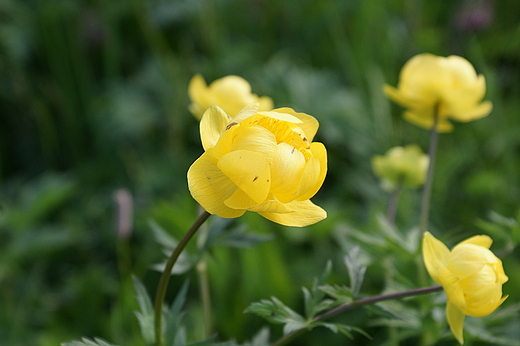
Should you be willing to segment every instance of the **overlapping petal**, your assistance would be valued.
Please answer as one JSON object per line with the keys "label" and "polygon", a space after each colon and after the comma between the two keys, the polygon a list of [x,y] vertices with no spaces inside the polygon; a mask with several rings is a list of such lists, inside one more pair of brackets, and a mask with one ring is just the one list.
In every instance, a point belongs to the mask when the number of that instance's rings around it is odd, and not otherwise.
{"label": "overlapping petal", "polygon": [[223,111],[231,116],[235,116],[243,107],[252,103],[257,102],[261,110],[271,110],[273,107],[273,102],[271,98],[266,96],[260,97],[251,92],[251,85],[242,77],[231,75],[216,80],[208,86],[202,76],[198,74],[193,77],[188,86],[188,93],[192,102],[189,107],[190,112],[196,117],[200,119],[203,113],[210,107],[217,105],[223,109]]}
{"label": "overlapping petal", "polygon": [[400,74],[397,88],[387,85],[382,89],[389,98],[407,109],[404,115],[405,119],[421,127],[430,128],[434,125],[434,112],[438,112],[438,122],[437,131],[442,132],[449,132],[453,128],[448,119],[466,122],[482,118],[491,112],[492,107],[489,101],[481,103],[486,89],[484,76],[477,75],[472,65],[465,59],[458,56],[440,57],[429,54],[418,54],[410,59],[403,67]]}
{"label": "overlapping petal", "polygon": [[448,301],[446,314],[451,330],[461,344],[463,343],[463,335],[462,335],[464,316],[483,317],[492,313],[507,297],[502,297],[502,286],[508,279],[503,270],[501,261],[489,250],[492,240],[488,236],[482,235],[471,237],[455,246],[451,251],[441,242],[428,232],[425,232],[423,240],[423,258],[427,269],[431,277],[437,282],[443,286]]}
{"label": "overlapping petal", "polygon": [[[322,185],[327,171],[327,153],[323,144],[311,142],[318,128],[318,122],[311,116],[287,108],[270,111],[258,111],[258,103],[243,108],[233,119],[218,107],[213,107],[206,111],[201,122],[201,136],[206,153],[193,164],[188,173],[188,183],[193,196],[208,212],[224,217],[243,214],[247,210],[257,212],[269,219],[284,225],[293,226],[305,226],[319,221],[326,217],[325,211],[309,201]],[[225,182],[221,187],[212,187],[211,184]],[[215,196],[218,192],[222,192],[222,196]]]}

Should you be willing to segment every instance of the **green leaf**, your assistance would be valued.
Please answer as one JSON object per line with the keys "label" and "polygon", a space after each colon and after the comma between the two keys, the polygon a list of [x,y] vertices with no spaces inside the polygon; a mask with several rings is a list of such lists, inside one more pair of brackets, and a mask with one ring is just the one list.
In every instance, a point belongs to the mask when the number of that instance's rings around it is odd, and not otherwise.
{"label": "green leaf", "polygon": [[189,283],[190,282],[186,281],[181,288],[177,294],[173,303],[172,304],[170,309],[165,309],[164,317],[165,323],[165,341],[166,345],[170,345],[185,344],[186,340],[185,334],[183,329],[182,320],[184,316],[184,312],[182,310],[184,306],[186,299]]}
{"label": "green leaf", "polygon": [[325,284],[328,280],[332,271],[332,262],[329,260],[323,273],[320,278],[316,277],[314,278],[313,285],[311,291],[304,287],[302,288],[304,295],[304,299],[306,316],[309,321],[318,313],[330,307],[334,302],[330,301],[331,300],[322,301],[325,295],[323,291],[319,289],[320,286]]}
{"label": "green leaf", "polygon": [[285,305],[275,297],[271,297],[271,300],[264,300],[252,304],[243,312],[250,313],[254,313],[265,318],[272,323],[281,324],[285,324],[284,329],[284,335],[294,330],[304,328],[308,326],[308,324],[303,317]]}
{"label": "green leaf", "polygon": [[335,285],[333,286],[329,285],[325,285],[319,287],[320,290],[337,300],[338,305],[340,304],[349,303],[353,301],[353,296],[351,288],[347,287],[343,285],[341,286]]}
{"label": "green leaf", "polygon": [[139,306],[140,312],[134,312],[139,322],[140,327],[143,338],[147,344],[151,344],[155,342],[154,325],[154,309],[150,298],[146,289],[137,277],[132,277],[134,287],[136,294],[136,298]]}
{"label": "green leaf", "polygon": [[111,344],[99,338],[94,338],[94,341],[91,340],[87,338],[82,338],[82,340],[80,341],[74,341],[63,343],[62,342],[61,346],[117,346],[113,344]]}
{"label": "green leaf", "polygon": [[360,251],[360,247],[356,246],[350,250],[344,258],[345,263],[347,267],[349,275],[352,294],[355,298],[358,295],[363,282],[365,273],[366,271],[366,267],[360,265],[358,260],[358,256]]}

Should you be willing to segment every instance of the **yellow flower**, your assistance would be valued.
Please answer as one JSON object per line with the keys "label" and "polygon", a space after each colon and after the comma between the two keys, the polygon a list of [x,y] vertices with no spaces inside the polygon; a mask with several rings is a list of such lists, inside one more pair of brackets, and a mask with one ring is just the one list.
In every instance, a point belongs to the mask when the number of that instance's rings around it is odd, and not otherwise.
{"label": "yellow flower", "polygon": [[377,155],[373,157],[372,162],[373,171],[378,177],[382,179],[382,187],[386,190],[391,191],[402,181],[405,186],[412,187],[417,187],[424,184],[429,161],[428,155],[424,154],[418,145],[409,145],[405,147],[393,147],[383,156]]}
{"label": "yellow flower", "polygon": [[236,117],[232,118],[217,106],[210,107],[204,114],[200,123],[201,140],[205,151],[200,158],[193,163],[188,172],[188,186],[193,197],[207,212],[226,218],[234,218],[243,215],[247,210],[256,212],[268,219],[283,225],[302,227],[318,222],[326,217],[326,212],[309,200],[321,187],[327,171],[327,154],[323,143],[312,142],[319,125],[315,117],[302,113],[297,113],[288,107],[265,112],[258,112],[258,103],[244,108]]}
{"label": "yellow flower", "polygon": [[260,104],[259,111],[267,111],[273,109],[273,102],[271,98],[266,96],[259,97],[255,94],[251,93],[251,86],[246,80],[238,76],[231,75],[216,80],[208,86],[203,78],[200,74],[196,74],[191,80],[188,87],[188,93],[192,102],[189,107],[190,112],[198,119],[200,120],[204,112],[213,105],[217,105],[223,109],[225,113],[234,116],[246,106],[256,102]]}
{"label": "yellow flower", "polygon": [[492,111],[492,103],[488,101],[481,102],[486,90],[485,79],[483,75],[477,75],[472,65],[462,57],[457,56],[441,57],[425,53],[414,56],[406,63],[401,71],[397,89],[388,85],[384,85],[384,92],[392,100],[408,109],[404,114],[404,118],[414,124],[426,128],[432,128],[435,108],[438,112],[438,119],[437,132],[452,132],[453,126],[447,118],[462,122],[467,122],[484,117]]}
{"label": "yellow flower", "polygon": [[465,315],[476,317],[484,317],[495,311],[507,297],[502,297],[502,286],[508,279],[504,272],[501,260],[494,255],[489,249],[493,239],[484,235],[480,235],[469,238],[455,246],[451,251],[441,242],[428,232],[425,232],[423,240],[423,256],[426,267],[433,280],[443,286],[447,296],[447,305],[446,312],[448,322],[453,333],[459,342],[463,345],[463,326]]}

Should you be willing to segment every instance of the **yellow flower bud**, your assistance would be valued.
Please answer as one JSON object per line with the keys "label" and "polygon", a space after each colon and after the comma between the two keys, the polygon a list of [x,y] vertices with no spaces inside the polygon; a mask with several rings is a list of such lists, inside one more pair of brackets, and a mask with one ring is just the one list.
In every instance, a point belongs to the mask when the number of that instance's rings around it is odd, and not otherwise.
{"label": "yellow flower bud", "polygon": [[196,118],[200,120],[204,112],[210,107],[216,105],[223,109],[225,113],[234,116],[246,106],[253,103],[258,102],[260,111],[267,111],[273,109],[273,102],[271,98],[266,96],[259,97],[255,94],[251,93],[251,87],[249,83],[241,77],[232,75],[217,79],[208,86],[203,78],[200,74],[196,74],[191,80],[188,87],[188,93],[192,102],[189,106],[189,110]]}
{"label": "yellow flower bud", "polygon": [[205,151],[200,158],[193,163],[188,172],[188,186],[193,197],[207,212],[226,218],[240,217],[247,210],[256,212],[268,219],[283,225],[302,227],[318,222],[326,217],[326,212],[309,200],[321,187],[327,171],[327,154],[323,143],[312,142],[319,125],[315,117],[302,113],[297,113],[288,107],[266,112],[259,112],[257,103],[244,108],[234,119],[217,106],[210,107],[204,114],[200,123],[201,140]]}
{"label": "yellow flower bud", "polygon": [[502,286],[508,279],[504,272],[501,260],[494,255],[489,249],[493,239],[484,235],[474,236],[456,245],[451,251],[441,242],[428,232],[425,232],[423,240],[423,256],[426,267],[433,280],[443,286],[447,296],[447,307],[446,312],[448,322],[453,333],[459,342],[463,345],[463,326],[465,315],[476,317],[484,317],[495,311],[508,296],[502,297]]}
{"label": "yellow flower bud", "polygon": [[468,122],[487,116],[492,111],[492,103],[488,101],[481,102],[486,90],[485,79],[483,75],[477,75],[472,65],[462,57],[457,56],[441,57],[425,53],[414,56],[406,63],[401,71],[397,89],[388,85],[384,85],[384,92],[392,100],[408,109],[404,114],[404,119],[416,125],[426,128],[432,128],[434,119],[434,111],[438,112],[437,132],[450,132],[454,127],[448,119],[464,122]]}
{"label": "yellow flower bud", "polygon": [[424,154],[418,145],[409,145],[405,147],[392,147],[384,156],[378,155],[374,156],[372,160],[372,165],[374,173],[381,179],[383,188],[389,191],[394,190],[397,185],[402,182],[404,186],[413,187],[418,187],[424,184],[429,161],[428,155]]}

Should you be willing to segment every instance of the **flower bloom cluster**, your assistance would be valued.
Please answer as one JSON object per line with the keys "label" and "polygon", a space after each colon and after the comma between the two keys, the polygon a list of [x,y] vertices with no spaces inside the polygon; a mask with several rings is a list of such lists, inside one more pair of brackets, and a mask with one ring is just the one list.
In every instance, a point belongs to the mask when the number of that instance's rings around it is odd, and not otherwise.
{"label": "flower bloom cluster", "polygon": [[402,183],[406,187],[418,187],[424,184],[429,161],[428,155],[424,154],[418,145],[409,145],[405,147],[396,146],[390,149],[384,156],[378,155],[374,156],[372,160],[372,165],[374,173],[381,179],[383,188],[389,191],[394,190],[398,184]]}
{"label": "flower bloom cluster", "polygon": [[260,111],[267,111],[274,108],[272,99],[267,96],[260,97],[252,93],[250,84],[242,77],[231,75],[218,79],[213,82],[208,86],[203,78],[200,74],[196,74],[191,80],[188,87],[188,93],[192,102],[189,107],[190,112],[198,119],[200,120],[204,112],[211,106],[217,105],[223,109],[225,113],[234,116],[240,112],[247,105],[258,102]]}
{"label": "flower bloom cluster", "polygon": [[476,317],[484,317],[495,311],[507,297],[502,297],[502,286],[508,279],[504,272],[501,260],[494,255],[489,249],[493,240],[485,235],[474,236],[456,245],[451,251],[440,241],[428,232],[425,232],[423,240],[423,256],[426,267],[433,280],[442,285],[446,293],[448,301],[446,311],[448,322],[453,333],[459,342],[463,345],[463,327],[465,315]]}
{"label": "flower bloom cluster", "polygon": [[462,57],[457,56],[441,57],[425,53],[414,56],[406,63],[401,71],[397,88],[385,84],[384,91],[389,98],[408,109],[404,114],[404,118],[414,124],[426,128],[432,128],[434,123],[434,116],[437,115],[437,132],[452,132],[453,126],[448,119],[452,119],[461,122],[467,122],[484,117],[492,111],[492,103],[488,101],[481,102],[486,90],[485,79],[483,75],[477,75],[472,65]]}
{"label": "flower bloom cluster", "polygon": [[298,113],[289,108],[282,108],[269,111],[258,111],[258,103],[244,108],[236,117],[231,117],[218,106],[211,107],[204,114],[200,123],[201,140],[205,151],[200,158],[195,161],[188,171],[188,186],[193,197],[207,212],[226,218],[240,217],[246,210],[257,212],[266,218],[283,225],[302,227],[318,222],[326,217],[326,212],[309,200],[321,187],[327,171],[327,154],[323,143],[312,142],[319,125],[315,117],[302,113]]}

